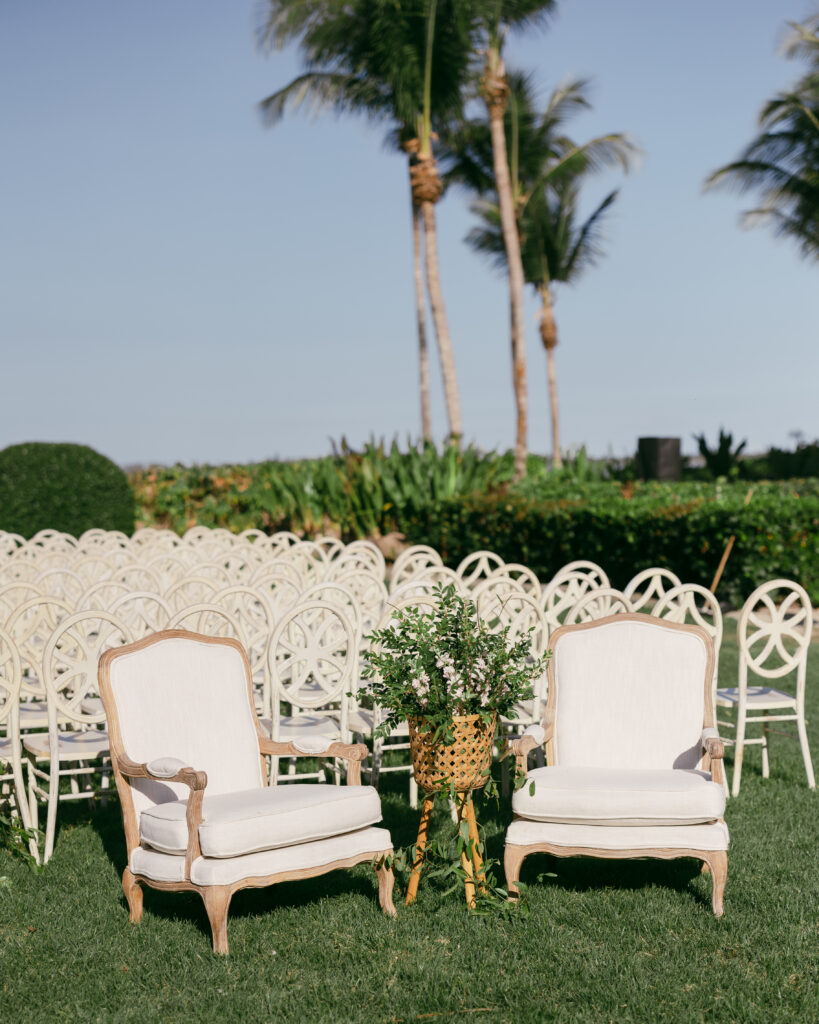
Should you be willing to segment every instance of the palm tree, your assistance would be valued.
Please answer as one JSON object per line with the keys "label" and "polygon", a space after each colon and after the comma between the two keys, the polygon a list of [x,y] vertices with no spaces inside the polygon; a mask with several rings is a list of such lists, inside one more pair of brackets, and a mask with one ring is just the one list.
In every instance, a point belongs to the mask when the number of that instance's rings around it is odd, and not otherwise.
{"label": "palm tree", "polygon": [[[510,180],[523,277],[536,289],[541,299],[540,334],[546,353],[552,427],[553,467],[562,467],[554,354],[558,339],[553,309],[555,283],[574,284],[588,267],[593,266],[602,255],[601,232],[603,217],[617,197],[617,191],[608,194],[592,213],[581,221],[578,209],[581,186],[587,176],[614,164],[627,172],[638,149],[626,135],[615,133],[597,137],[579,145],[563,133],[564,122],[574,114],[590,107],[587,80],[573,80],[553,91],[542,114],[537,109],[531,77],[509,72],[509,96],[504,127],[510,162]],[[473,248],[490,256],[497,267],[507,269],[507,251],[500,206],[493,191],[492,141],[486,121],[474,120],[461,123],[448,139],[446,180],[462,183],[480,197],[473,207],[482,222],[466,238]]]}
{"label": "palm tree", "polygon": [[432,148],[434,119],[458,111],[469,65],[471,24],[460,0],[411,0],[397,4],[391,0],[268,0],[266,18],[261,31],[262,44],[280,48],[297,38],[305,63],[305,72],[261,102],[267,124],[277,123],[288,106],[310,105],[343,113],[358,113],[390,126],[390,139],[408,155],[413,221],[413,257],[421,387],[422,429],[426,437],[431,431],[429,412],[429,376],[421,276],[421,221],[423,230],[427,290],[440,356],[450,436],[459,439],[463,432],[455,363],[440,281],[435,206],[443,191]]}
{"label": "palm tree", "polygon": [[741,192],[760,190],[762,203],[744,214],[743,221],[747,227],[762,223],[771,224],[778,235],[795,238],[805,257],[819,259],[819,13],[802,24],[793,24],[783,50],[788,58],[805,58],[810,68],[788,92],[781,93],[764,106],[759,117],[760,133],[746,148],[737,160],[715,171],[707,180],[706,187],[725,184],[735,187]]}
{"label": "palm tree", "polygon": [[520,478],[526,471],[528,420],[528,405],[526,371],[526,352],[523,307],[524,278],[516,223],[504,125],[509,89],[503,55],[504,42],[509,31],[535,28],[543,25],[556,6],[555,0],[476,0],[477,25],[485,57],[480,92],[488,112],[492,146],[494,176],[507,262],[510,299],[510,327],[513,369],[513,384],[517,409],[515,453],[515,475]]}

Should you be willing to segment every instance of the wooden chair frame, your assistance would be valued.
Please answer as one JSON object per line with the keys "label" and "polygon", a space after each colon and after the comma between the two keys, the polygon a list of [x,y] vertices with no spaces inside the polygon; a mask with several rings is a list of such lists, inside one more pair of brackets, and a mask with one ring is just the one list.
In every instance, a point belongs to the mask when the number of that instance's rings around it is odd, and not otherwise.
{"label": "wooden chair frame", "polygon": [[380,906],[389,916],[396,916],[392,896],[394,874],[386,859],[393,854],[392,848],[368,852],[319,866],[261,876],[248,877],[228,885],[200,886],[190,880],[191,865],[200,856],[199,829],[202,819],[202,804],[207,784],[207,774],[192,767],[183,767],[175,775],[159,777],[151,772],[147,765],[132,761],[125,752],[115,699],[111,683],[111,667],[116,658],[138,651],[168,639],[187,639],[209,644],[230,646],[240,653],[247,682],[247,695],[256,730],[263,778],[267,775],[265,759],[268,755],[278,757],[327,756],[341,758],[347,762],[347,785],[360,785],[361,763],[369,755],[365,744],[330,743],[325,751],[306,754],[293,744],[273,741],[263,735],[255,712],[249,660],[241,644],[232,638],[203,636],[183,630],[169,629],[126,646],[104,652],[99,664],[99,686],[108,721],[111,759],[122,810],[129,866],[132,851],[140,846],[139,829],[129,779],[136,778],[156,778],[163,782],[179,782],[190,788],[186,815],[188,838],[185,860],[185,880],[177,882],[158,881],[132,872],[127,865],[123,873],[122,884],[129,908],[130,922],[139,923],[143,909],[142,885],[164,891],[195,891],[202,897],[211,927],[214,953],[228,954],[227,919],[231,896],[240,889],[265,887],[282,882],[313,877],[368,861],[373,862],[378,877]]}
{"label": "wooden chair frame", "polygon": [[[723,897],[727,874],[727,852],[686,848],[615,849],[598,847],[577,847],[545,842],[526,845],[506,844],[504,862],[509,898],[516,898],[518,894],[517,884],[523,862],[532,853],[547,853],[557,857],[581,856],[616,859],[663,859],[694,858],[703,862],[703,872],[710,872],[712,879],[712,906],[715,916],[720,917],[724,913]],[[710,771],[714,782],[724,786],[724,772],[723,768],[724,744],[716,732],[712,682],[714,659],[714,643],[708,632],[700,626],[676,623],[639,613],[623,613],[589,622],[562,626],[552,634],[549,647],[555,648],[561,636],[566,633],[597,628],[606,624],[630,621],[655,624],[664,628],[692,633],[702,638],[706,645],[707,657],[703,683],[704,707],[702,742],[704,770]],[[519,770],[526,774],[528,754],[545,742],[547,764],[554,764],[556,700],[555,658],[551,657],[548,666],[548,693],[546,710],[542,724],[544,738],[540,741],[531,734],[512,740],[508,752],[516,758]]]}

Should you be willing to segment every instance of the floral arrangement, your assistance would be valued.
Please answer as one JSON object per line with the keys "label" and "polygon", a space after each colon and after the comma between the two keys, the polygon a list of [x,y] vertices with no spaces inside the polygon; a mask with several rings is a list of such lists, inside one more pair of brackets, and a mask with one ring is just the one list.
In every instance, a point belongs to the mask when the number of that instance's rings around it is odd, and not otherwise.
{"label": "floral arrangement", "polygon": [[493,631],[478,615],[474,603],[457,594],[452,584],[434,589],[435,608],[408,607],[396,610],[388,626],[372,633],[363,675],[368,681],[367,691],[386,713],[376,733],[386,735],[407,718],[418,719],[425,733],[433,732],[432,741],[451,742],[454,717],[477,715],[488,725],[499,715],[515,719],[517,703],[532,697],[533,682],[545,672],[546,658],[534,659],[531,653],[531,638],[527,633],[510,640],[508,627]]}

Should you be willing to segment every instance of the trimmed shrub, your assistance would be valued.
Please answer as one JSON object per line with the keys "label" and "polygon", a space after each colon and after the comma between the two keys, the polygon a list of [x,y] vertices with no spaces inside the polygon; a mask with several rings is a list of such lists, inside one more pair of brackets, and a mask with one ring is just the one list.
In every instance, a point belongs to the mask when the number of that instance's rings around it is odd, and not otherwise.
{"label": "trimmed shrub", "polygon": [[0,452],[0,528],[29,538],[42,529],[54,529],[77,536],[90,528],[116,529],[131,535],[134,529],[135,509],[134,495],[124,472],[106,457],[84,445],[34,442],[9,446]]}
{"label": "trimmed shrub", "polygon": [[[804,494],[776,485],[758,486],[748,507],[744,505],[745,487],[724,487],[717,499],[715,488],[702,487],[702,495],[673,496],[672,488],[656,485],[624,493],[609,485],[559,500],[513,493],[472,497],[438,503],[402,526],[409,542],[429,544],[439,550],[447,564],[454,566],[471,551],[489,548],[508,561],[526,563],[545,581],[570,560],[587,559],[603,566],[615,587],[622,588],[637,571],[653,566],[667,566],[684,581],[710,586],[730,535],[736,535],[735,545],[718,588],[718,596],[736,608],[758,584],[776,577],[793,578],[805,586],[815,604],[819,601],[819,497],[810,486]],[[678,485],[677,492],[696,492],[697,485]]]}

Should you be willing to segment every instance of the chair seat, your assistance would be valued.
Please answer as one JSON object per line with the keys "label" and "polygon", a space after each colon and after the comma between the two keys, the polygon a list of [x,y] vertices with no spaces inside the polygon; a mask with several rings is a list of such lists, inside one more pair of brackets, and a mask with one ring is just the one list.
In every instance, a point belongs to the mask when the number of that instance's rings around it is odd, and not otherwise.
{"label": "chair seat", "polygon": [[[531,770],[527,776],[527,783],[513,795],[513,809],[516,816],[534,821],[602,826],[648,826],[685,825],[715,821],[723,816],[725,805],[725,795],[722,787],[711,780],[707,772],[677,769],[614,769],[587,767],[553,766]],[[530,782],[535,784],[534,793],[530,793]]]}
{"label": "chair seat", "polygon": [[[290,742],[304,736],[317,737],[315,736],[327,737],[328,743],[339,738],[339,725],[332,717],[317,715],[300,715],[298,716],[283,716],[279,722],[279,735],[277,739],[282,742]],[[268,717],[263,717],[259,719],[262,730],[269,738],[272,734],[272,720]]]}
{"label": "chair seat", "polygon": [[104,714],[104,709],[102,701],[100,697],[90,696],[92,697],[85,697],[81,703],[81,710],[88,715],[97,715]]}
{"label": "chair seat", "polygon": [[[373,709],[363,708],[356,708],[350,712],[349,721],[349,727],[352,732],[361,735],[371,735],[375,726],[375,718]],[[403,719],[390,733],[391,737],[400,736],[409,737],[409,729],[407,721]],[[381,721],[386,716],[386,712],[382,712]]]}
{"label": "chair seat", "polygon": [[[109,752],[109,738],[107,732],[100,730],[89,730],[85,731],[63,732],[58,734],[59,761],[92,760],[107,756]],[[50,757],[49,733],[36,733],[22,736],[24,748],[37,757]]]}
{"label": "chair seat", "polygon": [[[369,827],[341,835],[292,846],[229,858],[196,858],[191,867],[191,880],[198,885],[230,885],[247,878],[256,878],[285,873],[315,869],[334,862],[369,854],[377,854],[391,851],[392,845],[389,830]],[[185,878],[185,857],[161,853],[142,845],[132,850],[129,862],[130,870],[136,874],[160,882],[182,882]]]}
{"label": "chair seat", "polygon": [[[293,784],[288,786],[260,788],[204,797],[202,805],[202,822],[198,831],[202,856],[217,858],[233,857],[284,847],[339,835],[371,825],[381,820],[381,806],[377,791],[371,786],[348,786]],[[160,852],[184,856],[188,840],[186,817],[187,800],[177,800],[156,805],[143,811],[140,817],[140,840]]]}
{"label": "chair seat", "polygon": [[547,845],[566,849],[567,854],[577,854],[586,849],[592,851],[602,850],[611,851],[612,855],[636,851],[673,850],[711,851],[728,850],[730,833],[724,821],[696,825],[634,826],[615,826],[603,828],[591,825],[544,822],[516,819],[510,824],[506,837],[506,845],[525,846]]}
{"label": "chair seat", "polygon": [[47,704],[43,701],[33,701],[19,703],[19,721],[21,730],[40,729],[48,729],[48,723]]}
{"label": "chair seat", "polygon": [[[792,695],[771,687],[759,686],[748,686],[747,691],[747,705],[752,708],[765,709],[796,706],[796,698]],[[723,707],[735,707],[739,702],[739,688],[723,688],[717,690],[717,705]]]}

